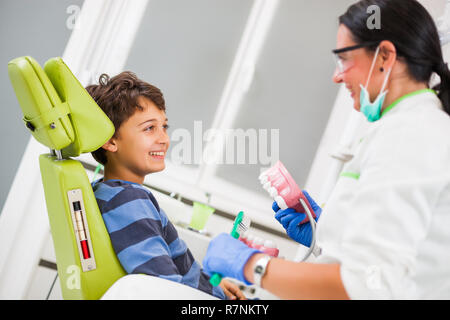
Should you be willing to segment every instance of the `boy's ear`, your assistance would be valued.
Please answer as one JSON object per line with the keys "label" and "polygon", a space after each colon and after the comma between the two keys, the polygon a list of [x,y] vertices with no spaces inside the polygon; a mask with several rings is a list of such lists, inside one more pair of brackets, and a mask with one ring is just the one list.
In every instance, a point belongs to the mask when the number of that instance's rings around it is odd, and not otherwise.
{"label": "boy's ear", "polygon": [[116,139],[113,137],[109,139],[102,147],[104,149],[111,152],[116,152],[117,150],[117,146]]}

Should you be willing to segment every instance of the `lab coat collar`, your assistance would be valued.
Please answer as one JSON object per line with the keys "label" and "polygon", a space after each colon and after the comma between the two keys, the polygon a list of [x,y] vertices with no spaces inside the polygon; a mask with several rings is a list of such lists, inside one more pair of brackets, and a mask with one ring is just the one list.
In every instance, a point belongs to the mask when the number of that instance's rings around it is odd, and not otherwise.
{"label": "lab coat collar", "polygon": [[[389,116],[395,113],[402,112],[400,111],[408,107],[405,106],[417,105],[418,99],[420,95],[420,100],[427,99],[425,100],[432,99],[437,100],[440,108],[443,108],[439,100],[435,91],[431,89],[422,89],[407,94],[397,99],[393,103],[383,110],[381,115],[380,120],[386,118],[386,115]],[[412,100],[413,96],[416,99]]]}

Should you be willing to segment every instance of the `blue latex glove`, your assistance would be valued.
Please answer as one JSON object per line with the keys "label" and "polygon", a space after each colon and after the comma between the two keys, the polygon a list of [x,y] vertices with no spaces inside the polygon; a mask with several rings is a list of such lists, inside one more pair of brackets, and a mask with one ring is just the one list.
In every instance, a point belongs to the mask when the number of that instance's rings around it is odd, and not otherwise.
{"label": "blue latex glove", "polygon": [[[304,213],[300,213],[291,208],[281,210],[275,201],[272,206],[272,209],[276,212],[275,217],[283,226],[286,230],[289,237],[305,246],[310,247],[312,239],[312,231],[311,226],[309,222],[302,224],[299,223],[304,220],[307,215]],[[309,195],[305,190],[303,193],[310,204],[316,216],[315,221],[319,219],[322,210]]]}
{"label": "blue latex glove", "polygon": [[218,273],[222,275],[222,277],[229,277],[237,279],[246,284],[251,284],[244,278],[244,266],[252,255],[261,252],[249,247],[242,242],[225,233],[221,233],[211,241],[208,247],[206,255],[203,261],[203,271],[207,273],[210,277],[214,273]]}

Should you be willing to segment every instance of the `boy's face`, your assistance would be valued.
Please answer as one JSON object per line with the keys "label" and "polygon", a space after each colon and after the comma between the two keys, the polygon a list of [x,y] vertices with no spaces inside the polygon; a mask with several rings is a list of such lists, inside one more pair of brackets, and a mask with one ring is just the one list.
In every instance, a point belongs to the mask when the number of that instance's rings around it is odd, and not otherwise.
{"label": "boy's face", "polygon": [[109,143],[114,145],[106,148],[109,151],[113,151],[108,154],[108,166],[113,166],[112,171],[114,171],[117,178],[130,181],[136,181],[142,183],[146,174],[162,171],[165,167],[165,157],[170,143],[167,131],[168,126],[165,112],[157,108],[155,104],[150,100],[144,97],[140,97],[137,102],[145,109],[136,111],[131,117],[121,124],[115,138],[110,139]]}

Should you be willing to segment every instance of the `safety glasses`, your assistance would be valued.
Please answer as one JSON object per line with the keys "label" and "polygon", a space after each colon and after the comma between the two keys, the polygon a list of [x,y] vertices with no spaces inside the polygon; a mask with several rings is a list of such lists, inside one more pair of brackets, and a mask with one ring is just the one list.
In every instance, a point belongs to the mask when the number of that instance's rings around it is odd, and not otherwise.
{"label": "safety glasses", "polygon": [[339,74],[343,73],[349,70],[354,64],[354,59],[352,59],[351,55],[348,54],[348,52],[358,49],[366,47],[374,46],[380,43],[379,41],[375,42],[368,42],[352,46],[342,48],[338,49],[332,50],[333,55]]}

